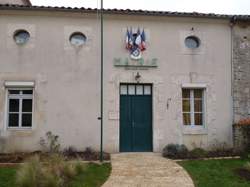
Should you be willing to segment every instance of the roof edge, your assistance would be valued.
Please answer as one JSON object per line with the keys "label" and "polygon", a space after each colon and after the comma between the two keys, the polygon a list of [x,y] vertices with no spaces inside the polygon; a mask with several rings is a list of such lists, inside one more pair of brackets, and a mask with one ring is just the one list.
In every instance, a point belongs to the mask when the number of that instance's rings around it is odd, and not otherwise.
{"label": "roof edge", "polygon": [[[134,15],[155,16],[159,16],[180,17],[188,17],[218,19],[227,19],[231,21],[233,18],[237,20],[239,20],[250,21],[250,15],[233,15],[209,13],[189,12],[181,12],[161,11],[141,10],[121,9],[104,9],[104,13],[109,14],[113,14]],[[42,6],[36,6],[31,4],[30,0],[25,0],[30,4],[28,5],[14,5],[8,4],[0,5],[0,10],[30,10],[51,11],[60,11],[90,13],[95,13],[101,9],[93,8],[87,8],[83,7],[79,8],[75,7],[74,8],[70,7],[62,7]]]}

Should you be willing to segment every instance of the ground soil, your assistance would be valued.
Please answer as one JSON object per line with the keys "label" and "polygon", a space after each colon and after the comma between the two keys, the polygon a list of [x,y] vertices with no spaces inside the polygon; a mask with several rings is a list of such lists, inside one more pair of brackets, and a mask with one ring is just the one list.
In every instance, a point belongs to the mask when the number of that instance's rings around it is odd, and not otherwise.
{"label": "ground soil", "polygon": [[[0,153],[0,163],[21,163],[33,156],[36,155],[38,155],[41,159],[42,160],[46,160],[46,159],[49,155],[49,153],[45,153],[40,151],[34,151],[36,152],[24,153],[11,153],[7,154],[3,153]],[[76,160],[91,161],[96,161],[100,159],[100,154],[99,152],[91,151],[83,151],[81,152],[75,152],[70,154],[66,154],[63,152],[62,154],[65,158],[67,160],[73,160],[78,159]],[[110,160],[110,154],[104,152],[103,155],[103,159],[106,160]]]}
{"label": "ground soil", "polygon": [[235,169],[234,172],[239,176],[244,179],[248,181],[250,181],[250,171],[244,168],[237,168],[239,169]]}

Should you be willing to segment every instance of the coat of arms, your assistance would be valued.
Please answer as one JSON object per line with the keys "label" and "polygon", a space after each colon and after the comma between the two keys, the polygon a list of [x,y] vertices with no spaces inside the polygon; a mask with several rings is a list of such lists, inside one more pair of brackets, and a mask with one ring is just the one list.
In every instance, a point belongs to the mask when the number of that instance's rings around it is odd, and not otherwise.
{"label": "coat of arms", "polygon": [[129,29],[127,29],[126,38],[126,49],[129,50],[130,54],[130,57],[135,60],[137,60],[141,59],[142,55],[141,55],[143,50],[144,52],[146,49],[146,38],[145,33],[143,28],[142,33],[138,27],[138,29],[136,33],[132,33],[132,27],[129,31]]}

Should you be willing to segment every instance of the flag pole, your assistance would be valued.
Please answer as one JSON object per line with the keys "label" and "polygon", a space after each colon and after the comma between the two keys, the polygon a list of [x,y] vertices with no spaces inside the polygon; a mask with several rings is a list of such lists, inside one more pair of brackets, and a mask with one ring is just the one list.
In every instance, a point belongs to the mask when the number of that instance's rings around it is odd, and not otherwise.
{"label": "flag pole", "polygon": [[103,162],[103,0],[101,0],[101,8],[100,12],[101,24],[101,34],[100,32],[101,36],[101,99],[100,97],[101,101],[101,107],[100,105],[101,114],[100,118],[101,122],[101,129],[100,142],[101,140],[100,145],[100,162]]}

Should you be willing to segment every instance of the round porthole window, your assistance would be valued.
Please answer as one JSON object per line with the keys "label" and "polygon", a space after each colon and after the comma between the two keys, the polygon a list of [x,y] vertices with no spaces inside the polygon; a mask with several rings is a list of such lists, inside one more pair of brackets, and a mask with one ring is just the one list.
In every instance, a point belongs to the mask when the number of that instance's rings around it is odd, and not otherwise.
{"label": "round porthole window", "polygon": [[70,37],[70,43],[73,45],[78,47],[84,45],[86,42],[87,38],[83,33],[79,32],[77,32],[73,33]]}
{"label": "round porthole window", "polygon": [[28,33],[26,30],[19,30],[15,32],[14,35],[14,41],[15,39],[16,44],[21,45],[22,45],[28,42],[28,41],[30,37],[29,31]]}
{"label": "round porthole window", "polygon": [[187,48],[194,49],[198,48],[200,46],[200,42],[199,38],[198,38],[194,36],[188,36],[185,40],[185,45]]}

